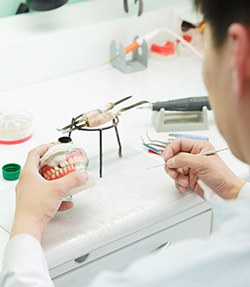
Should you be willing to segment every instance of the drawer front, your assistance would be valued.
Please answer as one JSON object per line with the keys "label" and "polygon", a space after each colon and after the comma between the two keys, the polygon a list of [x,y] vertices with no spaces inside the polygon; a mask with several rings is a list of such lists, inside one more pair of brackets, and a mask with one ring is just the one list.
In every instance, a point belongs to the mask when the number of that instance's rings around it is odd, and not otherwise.
{"label": "drawer front", "polygon": [[84,263],[89,254],[84,254],[75,259],[74,263],[76,267],[72,270],[66,270],[67,267],[62,265],[61,267],[50,270],[53,281],[56,287],[62,287],[71,286],[78,287],[87,285],[95,276],[103,270],[114,270],[118,271],[121,270],[136,260],[153,252],[166,252],[162,249],[167,249],[167,246],[172,242],[190,238],[200,238],[206,236],[210,233],[211,225],[211,210],[205,212],[165,229],[144,238],[99,258],[88,263]]}

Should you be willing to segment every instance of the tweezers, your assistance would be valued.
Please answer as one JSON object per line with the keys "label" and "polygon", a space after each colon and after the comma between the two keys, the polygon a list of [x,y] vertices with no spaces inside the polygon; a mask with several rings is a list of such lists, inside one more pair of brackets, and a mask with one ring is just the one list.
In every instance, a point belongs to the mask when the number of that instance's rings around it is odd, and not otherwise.
{"label": "tweezers", "polygon": [[[87,121],[82,118],[84,118],[84,114],[82,114],[80,115],[74,119],[73,120],[71,124],[64,127],[60,129],[57,129],[63,133],[68,133],[73,131],[87,126]],[[129,106],[123,108],[113,113],[117,116],[120,115],[124,112],[131,109],[143,104],[145,104],[145,101],[142,101],[138,102]],[[108,109],[110,110],[116,105],[132,97],[130,96],[129,96],[114,103],[112,108]]]}

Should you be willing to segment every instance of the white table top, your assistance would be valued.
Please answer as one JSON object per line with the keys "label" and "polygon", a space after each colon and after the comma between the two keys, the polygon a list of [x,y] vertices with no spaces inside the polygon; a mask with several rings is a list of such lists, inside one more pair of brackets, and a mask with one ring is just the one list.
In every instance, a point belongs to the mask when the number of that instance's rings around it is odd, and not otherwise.
{"label": "white table top", "polygon": [[[65,260],[75,258],[77,254],[77,247],[82,248],[81,252],[96,248],[151,225],[155,224],[163,218],[183,213],[193,207],[204,204],[202,199],[194,194],[181,194],[175,189],[173,181],[165,174],[163,168],[150,169],[146,168],[162,162],[161,158],[155,155],[149,155],[141,145],[140,136],[149,132],[153,137],[163,138],[167,135],[156,133],[151,122],[151,111],[133,109],[120,116],[119,131],[123,148],[123,158],[117,158],[117,144],[113,130],[105,131],[103,135],[103,178],[98,180],[98,134],[86,132],[75,132],[72,136],[75,143],[82,146],[88,153],[90,161],[89,169],[93,172],[98,182],[95,187],[74,196],[75,207],[71,210],[57,215],[49,225],[44,244],[50,267],[55,266],[61,258],[62,249]],[[110,101],[115,101],[127,95],[134,95],[130,100],[120,105],[122,107],[141,100],[157,101],[183,97],[206,95],[206,91],[202,83],[200,61],[194,58],[175,57],[177,58],[163,62],[150,59],[148,69],[134,74],[124,74],[109,65],[99,67],[28,86],[3,92],[0,96],[5,106],[18,107],[28,109],[34,116],[34,130],[33,137],[25,143],[11,146],[0,145],[0,166],[9,162],[16,162],[23,165],[27,152],[32,148],[42,143],[54,141],[62,135],[55,129],[69,123],[72,117],[105,104]],[[8,182],[0,178],[0,226],[9,232],[12,223],[14,208],[14,187],[17,182]],[[213,114],[209,111],[210,127],[208,131],[199,131],[191,133],[209,136],[213,144],[218,148],[225,146],[225,142],[219,134],[213,121]],[[248,175],[248,167],[237,160],[228,150],[221,155],[238,175],[243,176]],[[1,247],[7,242],[1,240]],[[204,205],[204,210],[209,207]]]}

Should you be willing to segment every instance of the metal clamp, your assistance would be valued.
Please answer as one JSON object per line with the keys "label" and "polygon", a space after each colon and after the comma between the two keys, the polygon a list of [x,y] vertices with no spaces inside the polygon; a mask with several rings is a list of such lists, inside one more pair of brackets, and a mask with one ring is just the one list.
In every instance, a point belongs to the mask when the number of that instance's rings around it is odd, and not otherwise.
{"label": "metal clamp", "polygon": [[[139,0],[139,5],[138,16],[141,16],[143,12],[144,8],[143,0]],[[124,8],[125,12],[127,13],[129,12],[128,1],[129,0],[123,0]],[[138,0],[135,0],[135,4],[136,4]]]}
{"label": "metal clamp", "polygon": [[121,71],[125,73],[129,73],[138,71],[143,70],[147,68],[148,60],[148,50],[146,42],[144,40],[142,45],[132,53],[132,59],[127,61],[123,46],[121,44],[118,49],[117,47],[115,39],[111,42],[110,53],[111,64],[115,67]]}

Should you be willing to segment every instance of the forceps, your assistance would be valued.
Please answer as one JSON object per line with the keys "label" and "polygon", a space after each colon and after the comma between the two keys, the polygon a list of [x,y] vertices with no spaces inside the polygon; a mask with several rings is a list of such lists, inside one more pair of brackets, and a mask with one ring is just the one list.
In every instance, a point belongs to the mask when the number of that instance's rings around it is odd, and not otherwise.
{"label": "forceps", "polygon": [[58,130],[62,132],[63,133],[68,133],[73,131],[77,129],[80,129],[85,127],[89,127],[91,128],[99,126],[106,123],[111,120],[122,114],[124,112],[140,105],[145,104],[145,101],[141,101],[126,107],[119,109],[121,110],[115,111],[111,111],[114,106],[132,97],[130,96],[113,103],[108,103],[107,105],[100,109],[98,109],[84,113],[74,118],[71,124],[64,127]]}

